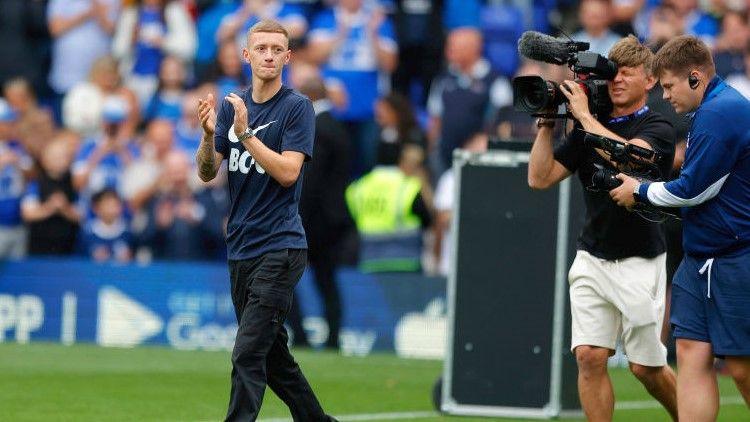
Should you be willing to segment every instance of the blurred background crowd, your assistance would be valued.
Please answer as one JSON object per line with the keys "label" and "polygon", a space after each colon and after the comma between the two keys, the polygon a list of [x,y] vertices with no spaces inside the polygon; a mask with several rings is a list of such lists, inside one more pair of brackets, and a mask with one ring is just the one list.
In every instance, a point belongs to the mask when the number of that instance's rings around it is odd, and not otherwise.
{"label": "blurred background crowd", "polygon": [[498,141],[530,141],[536,131],[531,118],[512,109],[511,77],[536,73],[554,81],[570,77],[565,68],[519,59],[515,44],[523,31],[531,29],[590,42],[591,49],[604,55],[619,38],[632,32],[655,50],[677,34],[696,34],[713,47],[718,73],[745,95],[750,96],[750,48],[746,0],[290,0],[3,0],[0,4],[0,43],[5,51],[0,70],[0,258],[46,255],[79,255],[99,261],[225,260],[224,232],[229,203],[225,176],[205,184],[196,177],[193,157],[202,132],[196,117],[197,99],[212,93],[219,100],[230,92],[245,89],[250,80],[249,67],[240,59],[247,29],[261,19],[272,18],[284,23],[291,37],[292,59],[284,74],[284,82],[313,99],[318,121],[314,159],[307,171],[301,211],[319,262],[359,262],[364,271],[447,271],[450,243],[449,225],[453,199],[452,152],[458,147],[480,152]]}

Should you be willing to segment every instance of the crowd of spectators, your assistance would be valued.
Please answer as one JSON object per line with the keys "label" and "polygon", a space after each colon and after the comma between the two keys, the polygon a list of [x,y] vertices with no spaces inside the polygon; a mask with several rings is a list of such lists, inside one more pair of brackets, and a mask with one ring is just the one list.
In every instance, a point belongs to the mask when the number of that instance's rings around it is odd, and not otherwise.
{"label": "crowd of spectators", "polygon": [[0,66],[0,258],[53,254],[88,256],[98,261],[215,260],[224,259],[224,226],[228,209],[225,177],[206,184],[197,179],[192,159],[202,134],[196,114],[197,100],[211,92],[217,99],[247,87],[251,75],[241,56],[248,28],[262,19],[276,19],[286,26],[291,38],[292,60],[284,72],[284,83],[300,90],[310,80],[324,81],[327,110],[345,132],[349,183],[371,172],[384,148],[399,153],[388,162],[419,186],[420,212],[430,224],[422,267],[435,272],[443,271],[452,197],[451,161],[453,149],[465,146],[478,151],[490,142],[532,139],[533,119],[512,109],[512,76],[534,74],[558,81],[570,76],[565,68],[527,61],[516,54],[516,41],[524,30],[533,29],[557,35],[563,30],[576,39],[590,42],[592,50],[605,54],[620,37],[632,32],[656,50],[669,38],[685,33],[697,35],[714,48],[718,74],[750,98],[750,32],[747,2],[732,0],[536,0],[529,2],[482,0],[4,0],[0,3],[0,40],[6,52]]}

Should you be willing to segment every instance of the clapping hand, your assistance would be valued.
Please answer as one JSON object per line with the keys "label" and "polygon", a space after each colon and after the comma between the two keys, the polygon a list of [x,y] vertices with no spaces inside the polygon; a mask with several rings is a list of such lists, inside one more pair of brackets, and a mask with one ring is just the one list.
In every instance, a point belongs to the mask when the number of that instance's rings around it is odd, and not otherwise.
{"label": "clapping hand", "polygon": [[243,134],[246,130],[248,126],[248,120],[247,109],[244,102],[241,97],[240,97],[234,93],[230,93],[225,99],[231,103],[234,108],[234,132],[238,137]]}
{"label": "clapping hand", "polygon": [[372,11],[370,18],[367,23],[366,29],[368,34],[375,36],[375,35],[385,19],[385,15],[381,8],[377,8]]}
{"label": "clapping hand", "polygon": [[216,121],[215,102],[212,94],[208,94],[207,99],[199,99],[198,116],[205,135],[214,136]]}

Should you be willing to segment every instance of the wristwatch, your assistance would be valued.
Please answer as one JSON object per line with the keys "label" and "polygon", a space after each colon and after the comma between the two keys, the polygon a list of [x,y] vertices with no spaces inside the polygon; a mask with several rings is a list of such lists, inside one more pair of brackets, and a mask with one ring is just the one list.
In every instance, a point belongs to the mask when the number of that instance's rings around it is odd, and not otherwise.
{"label": "wristwatch", "polygon": [[542,118],[538,118],[536,122],[537,129],[538,128],[546,127],[549,128],[554,128],[555,126],[555,120],[551,119]]}
{"label": "wristwatch", "polygon": [[248,127],[245,131],[238,136],[238,140],[241,142],[255,135],[255,132]]}

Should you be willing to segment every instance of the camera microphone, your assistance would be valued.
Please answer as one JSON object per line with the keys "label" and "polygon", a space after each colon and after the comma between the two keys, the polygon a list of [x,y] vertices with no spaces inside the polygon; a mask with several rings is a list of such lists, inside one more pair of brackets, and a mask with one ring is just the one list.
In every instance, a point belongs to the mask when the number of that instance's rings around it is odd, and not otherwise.
{"label": "camera microphone", "polygon": [[522,34],[518,41],[518,52],[523,56],[529,59],[535,60],[558,65],[566,64],[571,60],[571,55],[577,52],[589,49],[589,44],[584,42],[566,41],[535,31],[527,31]]}

